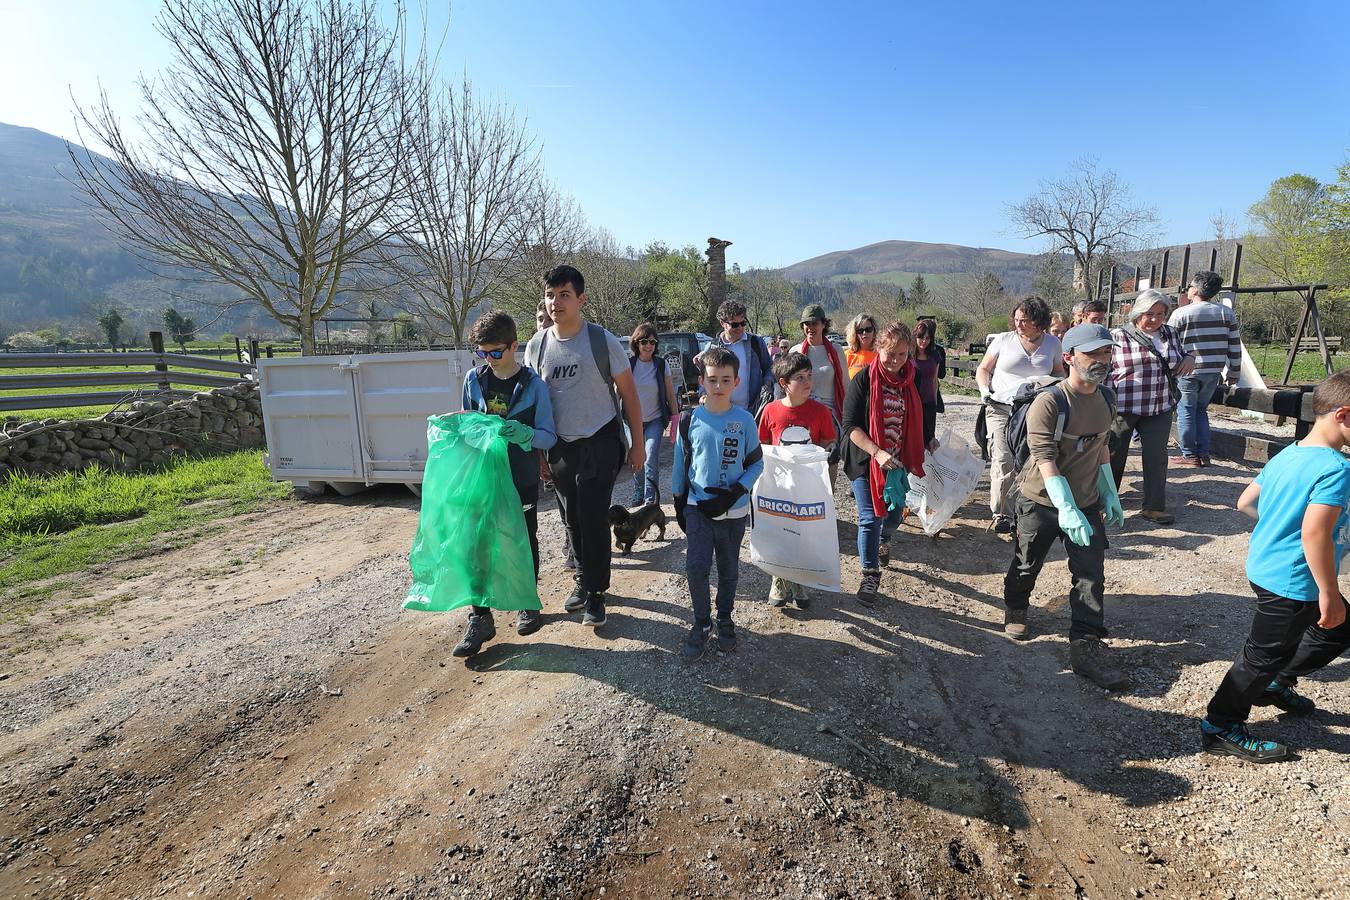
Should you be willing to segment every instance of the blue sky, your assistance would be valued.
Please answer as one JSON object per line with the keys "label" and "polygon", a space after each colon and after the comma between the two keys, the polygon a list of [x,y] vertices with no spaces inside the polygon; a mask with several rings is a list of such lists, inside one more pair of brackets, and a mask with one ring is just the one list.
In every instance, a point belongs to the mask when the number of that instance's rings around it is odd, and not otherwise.
{"label": "blue sky", "polygon": [[[1003,210],[1086,154],[1119,173],[1142,201],[1156,206],[1168,241],[1203,240],[1220,208],[1237,219],[1274,179],[1298,170],[1328,180],[1350,152],[1350,3],[1111,4],[987,3],[904,4],[751,2],[715,4],[463,0],[454,5],[441,65],[453,77],[466,71],[481,91],[512,103],[538,134],[552,179],[579,201],[589,219],[635,247],[652,240],[701,246],[710,234],[734,241],[728,259],[743,266],[788,264],[816,254],[888,239],[948,242],[1035,252],[1042,248],[1013,234]],[[132,80],[166,64],[166,48],[153,29],[156,2],[52,0],[8,10],[0,44],[0,121],[72,135],[69,93],[92,99],[100,81],[127,116],[137,109]],[[447,5],[429,6],[433,32],[445,24]]]}

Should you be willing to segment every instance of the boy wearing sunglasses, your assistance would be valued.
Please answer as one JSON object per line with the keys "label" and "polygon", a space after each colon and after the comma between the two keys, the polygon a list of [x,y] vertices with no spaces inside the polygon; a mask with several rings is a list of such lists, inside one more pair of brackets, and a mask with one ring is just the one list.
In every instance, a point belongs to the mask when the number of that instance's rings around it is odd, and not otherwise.
{"label": "boy wearing sunglasses", "polygon": [[[500,416],[508,420],[503,435],[508,439],[508,456],[514,485],[520,497],[537,580],[539,568],[539,552],[537,534],[537,507],[539,487],[538,452],[553,447],[557,440],[549,391],[543,381],[530,369],[516,361],[517,329],[512,317],[501,311],[489,311],[474,322],[469,335],[475,357],[483,363],[470,370],[464,379],[463,409]],[[465,634],[451,653],[457,657],[471,657],[480,651],[482,644],[496,636],[491,608],[471,605]],[[525,636],[538,630],[542,623],[539,610],[519,610],[516,623],[517,634]]]}

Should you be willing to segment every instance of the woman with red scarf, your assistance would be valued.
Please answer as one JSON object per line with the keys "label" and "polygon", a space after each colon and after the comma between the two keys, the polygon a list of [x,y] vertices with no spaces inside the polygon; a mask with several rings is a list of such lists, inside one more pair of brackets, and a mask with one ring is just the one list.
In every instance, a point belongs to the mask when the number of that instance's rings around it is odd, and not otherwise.
{"label": "woman with red scarf", "polygon": [[900,523],[903,506],[903,486],[908,475],[922,476],[924,451],[923,416],[919,387],[922,377],[910,357],[912,338],[908,326],[895,320],[882,327],[875,341],[878,356],[849,383],[843,406],[843,433],[848,435],[844,467],[852,485],[858,513],[858,552],[862,568],[862,582],[856,596],[867,607],[875,603],[880,583],[880,567],[889,560],[889,539]]}

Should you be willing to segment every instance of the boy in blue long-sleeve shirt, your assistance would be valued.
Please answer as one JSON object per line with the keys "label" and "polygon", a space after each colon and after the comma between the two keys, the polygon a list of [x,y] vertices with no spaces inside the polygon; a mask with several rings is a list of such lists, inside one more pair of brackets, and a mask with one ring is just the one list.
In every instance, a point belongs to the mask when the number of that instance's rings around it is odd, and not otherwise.
{"label": "boy in blue long-sleeve shirt", "polygon": [[[501,416],[508,421],[510,429],[502,431],[509,441],[507,449],[513,484],[520,498],[537,581],[539,566],[539,552],[537,534],[537,507],[539,491],[539,452],[553,447],[557,440],[550,395],[547,387],[534,371],[516,362],[517,330],[514,321],[507,313],[493,310],[483,314],[473,325],[469,336],[477,357],[486,363],[467,372],[463,388],[463,409]],[[471,605],[465,635],[452,651],[455,657],[469,657],[479,652],[483,643],[495,637],[496,631],[491,608]],[[515,628],[520,636],[532,634],[542,626],[539,610],[519,610]]]}
{"label": "boy in blue long-sleeve shirt", "polygon": [[715,554],[718,573],[716,605],[717,647],[725,653],[735,649],[737,642],[732,614],[739,573],[739,556],[750,509],[750,492],[764,467],[754,416],[731,403],[731,396],[739,381],[739,359],[727,349],[715,346],[701,355],[699,381],[706,394],[703,406],[682,414],[672,467],[672,485],[677,521],[687,537],[686,569],[695,622],[681,652],[686,660],[697,660],[704,652],[713,627],[709,578]]}

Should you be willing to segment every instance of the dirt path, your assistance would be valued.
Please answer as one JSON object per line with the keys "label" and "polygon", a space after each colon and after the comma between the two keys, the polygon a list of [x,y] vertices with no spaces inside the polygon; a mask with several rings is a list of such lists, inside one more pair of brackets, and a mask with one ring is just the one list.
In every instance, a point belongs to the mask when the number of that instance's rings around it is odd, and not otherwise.
{"label": "dirt path", "polygon": [[[1326,711],[1298,722],[1257,712],[1258,726],[1304,749],[1296,763],[1258,768],[1196,754],[1196,717],[1245,633],[1250,607],[1241,572],[1247,529],[1230,506],[1249,470],[1224,465],[1172,479],[1177,527],[1157,530],[1131,515],[1108,555],[1108,622],[1135,684],[1112,696],[1067,673],[1064,563],[1047,564],[1030,619],[1038,637],[1022,646],[1001,637],[1000,582],[1011,548],[984,527],[982,491],[936,541],[902,528],[877,610],[865,610],[849,595],[819,595],[808,613],[769,608],[766,576],[743,564],[737,614],[743,647],[688,666],[677,655],[689,618],[681,542],[642,543],[617,565],[610,623],[595,633],[559,611],[566,584],[553,511],[543,513],[545,629],[521,640],[499,616],[499,638],[467,666],[448,655],[462,618],[401,611],[417,502],[392,490],[346,500],[282,502],[188,548],[91,572],[87,589],[112,612],[77,624],[35,620],[33,631],[77,627],[85,639],[11,659],[0,695],[0,896],[647,896],[1254,896],[1345,896],[1350,873],[1350,708],[1343,660],[1305,687]],[[857,584],[850,502],[841,499],[845,585]],[[972,405],[957,398],[947,419],[968,434]]]}

